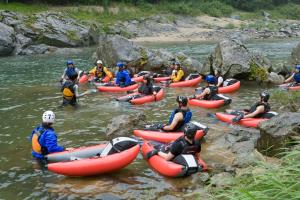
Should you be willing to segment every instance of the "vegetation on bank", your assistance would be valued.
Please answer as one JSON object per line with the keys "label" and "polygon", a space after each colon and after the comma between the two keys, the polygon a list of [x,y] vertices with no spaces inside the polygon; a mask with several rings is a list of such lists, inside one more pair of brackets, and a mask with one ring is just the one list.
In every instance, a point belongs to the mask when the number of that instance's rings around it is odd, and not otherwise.
{"label": "vegetation on bank", "polygon": [[285,153],[281,160],[282,161],[280,165],[268,164],[267,163],[261,164],[251,170],[249,167],[249,173],[243,175],[239,177],[234,178],[233,185],[226,188],[218,189],[211,188],[212,196],[213,199],[231,200],[245,200],[274,199],[278,200],[295,199],[299,199],[300,195],[300,181],[299,183],[300,175],[300,148],[299,143],[297,147],[296,145],[293,150]]}
{"label": "vegetation on bank", "polygon": [[284,105],[284,109],[288,111],[295,112],[297,112],[300,108],[300,92],[296,91],[289,91],[289,92],[281,90],[276,90],[276,91],[272,93],[272,99],[273,99],[281,105]]}
{"label": "vegetation on bank", "polygon": [[48,10],[51,11],[61,11],[81,20],[90,21],[96,21],[104,23],[112,23],[116,21],[121,21],[135,19],[148,16],[161,14],[180,15],[197,16],[205,14],[216,17],[230,16],[233,15],[238,16],[242,19],[256,19],[262,16],[262,10],[269,12],[273,18],[294,19],[300,19],[300,6],[299,1],[291,0],[83,0],[66,1],[50,0],[35,0],[30,4],[21,2],[29,2],[22,0],[5,2],[7,1],[5,0],[0,3],[0,9],[8,10],[30,15],[36,13]]}

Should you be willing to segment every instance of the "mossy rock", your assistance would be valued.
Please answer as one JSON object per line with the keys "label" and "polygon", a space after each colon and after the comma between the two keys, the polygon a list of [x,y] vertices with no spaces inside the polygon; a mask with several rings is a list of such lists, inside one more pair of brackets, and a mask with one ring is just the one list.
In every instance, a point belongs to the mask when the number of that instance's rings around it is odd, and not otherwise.
{"label": "mossy rock", "polygon": [[268,77],[268,72],[265,68],[261,67],[259,67],[256,63],[252,62],[251,64],[250,62],[250,73],[249,80],[257,80],[263,82],[267,81]]}
{"label": "mossy rock", "polygon": [[142,48],[140,48],[140,57],[141,55],[140,64],[139,62],[140,66],[143,66],[147,64],[148,62],[148,55],[146,49]]}
{"label": "mossy rock", "polygon": [[73,30],[69,30],[66,34],[68,38],[72,41],[79,41],[80,39],[76,33],[77,32]]}

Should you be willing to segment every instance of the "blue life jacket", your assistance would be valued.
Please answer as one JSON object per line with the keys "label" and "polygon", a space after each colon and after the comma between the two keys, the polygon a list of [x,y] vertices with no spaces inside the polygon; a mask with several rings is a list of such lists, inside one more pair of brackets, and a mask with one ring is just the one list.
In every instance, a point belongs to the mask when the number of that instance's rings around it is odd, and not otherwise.
{"label": "blue life jacket", "polygon": [[176,125],[173,131],[175,131],[181,128],[182,126],[190,121],[192,117],[192,112],[188,109],[189,110],[175,109],[171,114],[169,118],[169,120],[168,124],[170,125],[172,122],[176,113],[181,112],[183,115],[183,120]]}
{"label": "blue life jacket", "polygon": [[131,79],[129,75],[127,70],[124,70],[120,71],[117,73],[116,84],[120,86],[122,85],[123,86],[129,86],[131,83]]}
{"label": "blue life jacket", "polygon": [[294,76],[294,80],[296,83],[300,83],[300,73],[295,73]]}
{"label": "blue life jacket", "polygon": [[76,72],[75,67],[67,67],[66,74],[66,76],[70,77],[72,75]]}
{"label": "blue life jacket", "polygon": [[41,159],[45,158],[44,157],[44,155],[51,153],[64,151],[66,149],[63,147],[58,145],[57,142],[57,137],[55,132],[53,128],[44,129],[41,125],[40,125],[33,130],[30,137],[30,140],[32,140],[33,135],[38,131],[41,133],[38,138],[38,142],[42,149],[42,152],[40,153],[33,151],[32,152],[33,157]]}

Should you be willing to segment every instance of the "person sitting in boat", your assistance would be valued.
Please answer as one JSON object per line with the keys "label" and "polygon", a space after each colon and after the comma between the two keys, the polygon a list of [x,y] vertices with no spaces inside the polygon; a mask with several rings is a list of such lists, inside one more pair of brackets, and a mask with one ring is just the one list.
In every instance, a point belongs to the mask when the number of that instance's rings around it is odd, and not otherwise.
{"label": "person sitting in boat", "polygon": [[179,62],[176,62],[175,64],[175,68],[172,73],[171,78],[171,82],[174,82],[172,83],[183,81],[184,77],[184,72]]}
{"label": "person sitting in boat", "polygon": [[152,77],[148,74],[143,77],[143,81],[139,88],[133,91],[127,92],[129,93],[133,93],[138,92],[138,94],[127,96],[126,98],[122,99],[118,99],[116,100],[123,101],[130,101],[130,100],[138,98],[149,95],[153,95],[155,96],[157,94],[155,90],[154,89],[152,82]]}
{"label": "person sitting in boat", "polygon": [[94,81],[97,82],[107,82],[111,81],[113,77],[113,73],[108,70],[106,66],[105,68],[103,65],[103,62],[100,60],[99,59],[96,63],[96,65],[93,69],[89,71],[89,74],[94,76]]}
{"label": "person sitting in boat", "polygon": [[125,70],[124,65],[124,63],[120,62],[118,62],[116,66],[118,67],[118,71],[116,77],[116,85],[120,86],[121,87],[126,87],[132,84],[132,82],[127,70]]}
{"label": "person sitting in boat", "polygon": [[73,148],[64,148],[63,146],[59,146],[57,143],[57,136],[52,126],[55,120],[55,114],[51,111],[47,111],[43,113],[42,118],[42,124],[36,127],[32,132],[30,136],[30,138],[32,145],[32,156],[38,159],[44,159],[44,156],[50,153],[59,152],[66,150],[70,150]]}
{"label": "person sitting in boat", "polygon": [[176,60],[174,58],[173,60],[172,58],[171,63],[164,71],[163,69],[163,76],[169,76],[170,77],[175,69]]}
{"label": "person sitting in boat", "polygon": [[[250,107],[250,109],[246,109],[242,111],[231,110],[227,110],[225,111],[229,114],[235,115],[237,116],[232,119],[233,120],[231,121],[235,123],[238,122],[242,119],[249,118],[258,118],[262,117],[270,111],[270,105],[268,102],[270,95],[267,91],[262,91],[260,94],[260,100]],[[269,116],[268,118],[270,118]]]}
{"label": "person sitting in boat", "polygon": [[62,106],[65,106],[69,104],[73,106],[76,106],[77,104],[77,98],[78,98],[85,95],[86,94],[88,94],[89,91],[85,92],[85,93],[79,94],[78,89],[78,83],[77,85],[78,79],[77,80],[78,74],[75,72],[70,74],[68,80],[62,85],[61,90],[63,97],[63,101]]}
{"label": "person sitting in boat", "polygon": [[75,68],[74,62],[71,60],[67,60],[67,67],[65,68],[61,78],[60,82],[63,83],[70,77],[70,75],[76,72],[78,76],[77,78],[79,79],[79,76],[81,72],[76,66]]}
{"label": "person sitting in boat", "polygon": [[155,155],[158,155],[165,159],[165,160],[169,161],[181,154],[191,154],[197,157],[201,150],[201,145],[199,140],[195,140],[194,138],[196,134],[197,130],[197,128],[194,124],[190,123],[187,123],[184,128],[183,133],[184,131],[184,136],[182,136],[177,139],[173,142],[169,144],[161,146],[160,144],[158,147],[160,150],[155,149],[151,151],[146,155],[147,159],[151,159],[150,158]]}
{"label": "person sitting in boat", "polygon": [[127,70],[128,73],[131,79],[132,78],[134,77],[134,73],[132,69],[133,68],[130,68],[127,62],[123,62],[124,66],[124,69]]}
{"label": "person sitting in boat", "polygon": [[217,87],[222,87],[223,85],[224,80],[222,76],[221,71],[220,69],[217,69],[215,70],[216,84]]}
{"label": "person sitting in boat", "polygon": [[292,82],[289,86],[289,87],[293,86],[297,86],[300,85],[300,65],[296,65],[294,73],[287,79],[283,82],[285,83],[289,83]]}
{"label": "person sitting in boat", "polygon": [[191,99],[195,99],[212,100],[217,100],[219,99],[217,95],[218,91],[218,87],[214,84],[216,83],[216,78],[212,75],[208,75],[205,77],[206,83],[207,81],[207,86],[204,88],[200,88],[200,91],[202,91],[199,95],[195,95],[190,98]]}
{"label": "person sitting in boat", "polygon": [[192,117],[192,113],[188,107],[187,105],[188,103],[188,98],[184,96],[177,96],[176,100],[178,104],[178,108],[174,110],[171,114],[169,118],[169,121],[167,125],[163,124],[158,124],[150,125],[146,126],[146,129],[149,130],[155,130],[159,129],[164,131],[171,132],[181,131],[184,126],[184,124],[188,123],[191,119]]}

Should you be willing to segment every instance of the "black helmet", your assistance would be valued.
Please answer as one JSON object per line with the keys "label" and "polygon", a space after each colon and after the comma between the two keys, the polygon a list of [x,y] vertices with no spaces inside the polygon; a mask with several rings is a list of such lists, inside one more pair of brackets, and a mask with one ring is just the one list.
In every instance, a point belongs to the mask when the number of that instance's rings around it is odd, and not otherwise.
{"label": "black helmet", "polygon": [[266,91],[262,91],[260,94],[261,99],[265,102],[267,102],[269,100],[270,96],[270,94]]}
{"label": "black helmet", "polygon": [[180,104],[184,105],[182,106],[187,106],[188,100],[189,99],[185,96],[177,96],[177,97],[176,101]]}
{"label": "black helmet", "polygon": [[75,72],[71,73],[68,77],[69,79],[74,81],[78,76],[79,75]]}
{"label": "black helmet", "polygon": [[188,123],[184,126],[184,130],[183,131],[185,136],[189,139],[194,139],[195,136],[197,131],[197,127],[193,124],[192,123]]}

